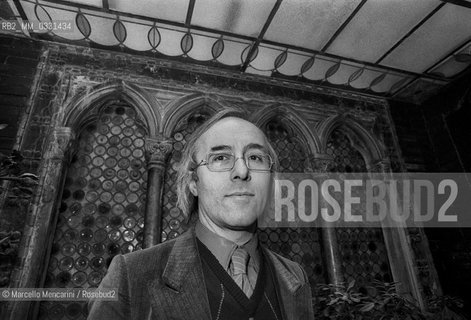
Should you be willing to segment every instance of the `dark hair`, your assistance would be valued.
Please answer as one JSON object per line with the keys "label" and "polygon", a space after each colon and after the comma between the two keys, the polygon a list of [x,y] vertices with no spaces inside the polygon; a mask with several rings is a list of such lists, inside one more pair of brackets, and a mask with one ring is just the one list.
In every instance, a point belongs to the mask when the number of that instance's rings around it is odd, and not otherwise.
{"label": "dark hair", "polygon": [[[214,125],[221,120],[225,118],[232,117],[239,118],[250,122],[242,111],[231,108],[226,108],[216,113],[197,128],[192,134],[188,140],[182,152],[182,157],[177,170],[177,194],[178,198],[177,205],[182,211],[184,215],[188,218],[192,212],[197,210],[197,199],[190,191],[189,185],[193,179],[194,170],[198,164],[195,159],[195,155],[197,151],[197,142],[200,137]],[[278,170],[278,158],[275,151],[271,145],[267,137],[265,137],[268,147],[268,151],[274,162],[273,167],[274,172]]]}

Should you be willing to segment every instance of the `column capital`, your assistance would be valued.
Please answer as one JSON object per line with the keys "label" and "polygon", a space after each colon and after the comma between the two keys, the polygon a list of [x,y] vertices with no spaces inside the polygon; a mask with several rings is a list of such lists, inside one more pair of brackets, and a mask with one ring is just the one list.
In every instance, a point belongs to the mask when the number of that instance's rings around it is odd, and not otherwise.
{"label": "column capital", "polygon": [[333,163],[333,157],[327,154],[317,154],[319,155],[310,154],[307,159],[307,167],[306,172],[319,173],[324,173],[328,172],[329,169]]}
{"label": "column capital", "polygon": [[370,170],[371,172],[382,173],[387,173],[391,171],[391,164],[389,160],[390,159],[381,159],[381,160],[374,162],[370,165]]}
{"label": "column capital", "polygon": [[49,138],[48,144],[48,148],[45,155],[45,159],[56,159],[61,160],[65,159],[68,150],[75,138],[75,134],[70,127],[57,127],[53,129],[53,130]]}
{"label": "column capital", "polygon": [[145,140],[145,151],[148,168],[164,168],[169,156],[171,153],[173,145],[171,138],[166,137],[162,135],[160,135],[153,137],[147,137]]}

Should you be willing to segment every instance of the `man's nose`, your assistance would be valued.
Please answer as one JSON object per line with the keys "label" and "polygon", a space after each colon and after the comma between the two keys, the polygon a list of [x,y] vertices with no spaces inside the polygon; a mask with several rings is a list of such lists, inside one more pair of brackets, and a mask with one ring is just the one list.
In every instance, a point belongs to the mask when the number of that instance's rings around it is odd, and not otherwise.
{"label": "man's nose", "polygon": [[250,175],[250,171],[243,157],[239,157],[241,158],[236,158],[235,161],[234,166],[231,173],[231,179],[250,180],[251,176]]}

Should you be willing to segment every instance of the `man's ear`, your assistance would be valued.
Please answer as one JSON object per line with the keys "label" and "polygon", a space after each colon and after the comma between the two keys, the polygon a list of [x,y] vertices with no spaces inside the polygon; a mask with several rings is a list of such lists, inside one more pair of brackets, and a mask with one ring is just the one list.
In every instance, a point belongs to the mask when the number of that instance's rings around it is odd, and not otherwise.
{"label": "man's ear", "polygon": [[196,184],[197,179],[196,177],[196,173],[193,173],[192,175],[192,179],[190,180],[189,185],[190,192],[191,192],[193,196],[197,197],[198,195]]}

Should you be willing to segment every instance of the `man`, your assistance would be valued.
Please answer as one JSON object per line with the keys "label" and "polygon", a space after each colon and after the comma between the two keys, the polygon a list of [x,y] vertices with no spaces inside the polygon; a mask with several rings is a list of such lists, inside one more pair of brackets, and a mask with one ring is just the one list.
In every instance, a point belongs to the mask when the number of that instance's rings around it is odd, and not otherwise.
{"label": "man", "polygon": [[215,319],[313,319],[311,291],[306,274],[298,264],[284,258],[260,246],[255,233],[257,219],[267,204],[271,189],[272,173],[276,164],[276,155],[263,132],[253,124],[243,119],[233,111],[225,110],[215,115],[197,129],[187,143],[183,155],[178,177],[178,204],[185,214],[198,212],[198,221],[195,226],[178,238],[150,248],[114,258],[100,286],[104,288],[118,288],[119,301],[91,301],[89,319]]}

